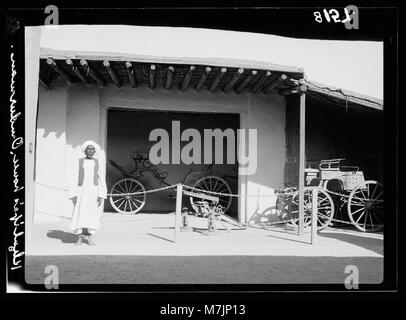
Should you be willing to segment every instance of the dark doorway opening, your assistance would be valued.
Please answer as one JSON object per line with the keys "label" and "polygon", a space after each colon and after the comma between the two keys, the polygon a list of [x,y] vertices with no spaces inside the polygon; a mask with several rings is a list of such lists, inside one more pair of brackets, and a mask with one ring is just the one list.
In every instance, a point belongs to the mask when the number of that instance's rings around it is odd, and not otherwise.
{"label": "dark doorway opening", "polygon": [[[185,175],[189,186],[206,174],[219,176],[228,184],[233,195],[238,193],[238,176],[236,155],[237,151],[237,130],[240,126],[240,114],[174,112],[112,109],[108,111],[107,134],[107,168],[106,177],[108,191],[120,178],[121,174],[108,160],[113,160],[129,173],[136,167],[131,153],[136,150],[148,150],[158,142],[149,140],[151,131],[159,128],[168,131],[170,141],[169,150],[170,160],[168,164],[157,164],[158,174],[152,170],[145,170],[138,179],[147,190],[155,189],[166,185],[161,183],[160,178],[164,178],[164,182],[170,185],[185,181]],[[184,164],[181,159],[180,164],[173,164],[172,153],[172,121],[180,121],[180,133],[189,128],[195,129],[200,133],[201,141],[201,164]],[[204,129],[219,129],[223,132],[227,129],[233,129],[235,139],[233,164],[227,163],[232,161],[227,158],[227,139],[223,138],[223,164],[214,164],[215,144],[214,138],[212,144],[213,164],[211,173],[204,170],[208,167],[204,164]],[[147,194],[145,204],[140,212],[149,213],[173,212],[175,208],[175,200],[169,196],[167,191]],[[234,218],[238,219],[238,201],[235,197],[226,213]],[[105,211],[116,211],[107,200]],[[184,196],[183,205],[191,208],[189,199]],[[180,150],[190,142],[191,141],[180,141]],[[147,157],[149,153],[144,153]]]}

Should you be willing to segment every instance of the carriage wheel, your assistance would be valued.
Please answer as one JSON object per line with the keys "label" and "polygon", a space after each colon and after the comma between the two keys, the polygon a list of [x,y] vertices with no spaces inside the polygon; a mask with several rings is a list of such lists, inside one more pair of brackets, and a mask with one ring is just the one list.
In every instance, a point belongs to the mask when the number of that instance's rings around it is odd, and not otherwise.
{"label": "carriage wheel", "polygon": [[347,205],[349,218],[356,228],[365,232],[375,232],[382,229],[384,225],[383,207],[384,195],[383,185],[375,181],[370,180],[360,184],[352,190],[349,196],[348,203]]}
{"label": "carriage wheel", "polygon": [[[215,176],[205,176],[200,179],[195,183],[193,187],[200,190],[205,191],[209,191],[228,194],[231,194],[231,189],[227,182],[223,179],[219,177]],[[213,194],[208,193],[206,194],[211,195],[219,197],[219,204],[223,206],[225,213],[231,205],[232,199],[230,196],[220,196]],[[190,201],[193,208],[198,213],[198,209],[194,203],[196,201],[201,199],[196,199],[190,196]]]}
{"label": "carriage wheel", "polygon": [[[330,195],[326,191],[319,189],[317,193],[317,230],[319,231],[324,229],[330,225],[333,218],[334,212],[334,203]],[[304,222],[305,228],[311,224],[312,206],[312,190],[304,190],[304,212],[305,210]],[[292,200],[291,211],[291,221],[293,225],[298,225],[299,210],[299,194],[297,191],[293,196]]]}
{"label": "carriage wheel", "polygon": [[125,195],[129,193],[145,192],[144,186],[138,181],[134,179],[130,178],[125,178],[115,183],[111,189],[110,196],[110,202],[112,206],[117,212],[125,214],[134,214],[139,212],[144,206],[146,202],[146,193],[131,195]]}

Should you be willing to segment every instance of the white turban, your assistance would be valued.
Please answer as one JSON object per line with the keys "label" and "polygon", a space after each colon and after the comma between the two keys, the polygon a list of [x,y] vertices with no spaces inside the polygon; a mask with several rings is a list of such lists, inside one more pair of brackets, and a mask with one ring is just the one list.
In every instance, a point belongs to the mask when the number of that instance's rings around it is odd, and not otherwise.
{"label": "white turban", "polygon": [[81,147],[82,152],[84,153],[86,148],[90,145],[92,145],[95,149],[96,154],[100,149],[100,146],[95,142],[91,140],[88,140],[84,142]]}

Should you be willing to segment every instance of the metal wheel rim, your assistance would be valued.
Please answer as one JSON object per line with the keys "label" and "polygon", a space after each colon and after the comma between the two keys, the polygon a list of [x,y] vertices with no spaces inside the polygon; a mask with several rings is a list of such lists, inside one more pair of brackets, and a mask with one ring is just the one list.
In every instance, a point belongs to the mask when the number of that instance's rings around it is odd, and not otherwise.
{"label": "metal wheel rim", "polygon": [[[231,194],[232,192],[230,187],[227,182],[223,179],[219,177],[215,176],[206,176],[201,178],[195,183],[193,187],[200,190],[205,191],[210,191],[222,193]],[[232,200],[231,196],[219,196],[219,202],[224,208],[224,214],[230,208]],[[198,210],[194,203],[193,197],[190,197],[190,202],[194,210],[198,213]],[[206,194],[215,196],[217,195],[208,193]]]}
{"label": "metal wheel rim", "polygon": [[120,213],[127,214],[134,214],[139,212],[144,206],[146,202],[146,194],[132,195],[127,197],[125,196],[118,196],[121,194],[137,192],[145,192],[144,186],[137,180],[129,178],[125,178],[120,180],[115,183],[111,189],[111,194],[116,196],[110,196],[110,203],[115,210]]}
{"label": "metal wheel rim", "polygon": [[[384,216],[383,209],[384,192],[383,185],[376,181],[370,180],[361,183],[352,190],[349,196],[347,207],[349,217],[354,226],[359,230],[365,232],[376,232],[380,230],[384,227]],[[363,188],[364,185],[367,188]]]}

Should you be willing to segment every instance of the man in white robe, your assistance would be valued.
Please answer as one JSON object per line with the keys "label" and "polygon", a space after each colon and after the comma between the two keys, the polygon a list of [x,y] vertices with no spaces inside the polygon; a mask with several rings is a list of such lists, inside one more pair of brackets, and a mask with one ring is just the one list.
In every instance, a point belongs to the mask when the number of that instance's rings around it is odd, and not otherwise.
{"label": "man in white robe", "polygon": [[89,245],[95,245],[93,237],[96,231],[100,226],[100,219],[102,212],[103,199],[107,198],[107,191],[104,177],[97,158],[94,158],[94,154],[101,149],[94,141],[88,140],[82,146],[85,157],[79,159],[73,178],[68,191],[68,198],[73,200],[74,208],[70,228],[79,236],[75,245],[79,245],[86,239]]}

